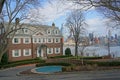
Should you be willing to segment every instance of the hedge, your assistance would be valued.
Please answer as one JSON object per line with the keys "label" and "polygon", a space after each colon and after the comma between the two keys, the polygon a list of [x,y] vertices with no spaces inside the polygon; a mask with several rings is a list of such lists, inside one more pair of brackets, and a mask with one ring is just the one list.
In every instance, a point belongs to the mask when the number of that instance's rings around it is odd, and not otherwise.
{"label": "hedge", "polygon": [[71,66],[71,64],[67,63],[39,63],[41,64],[36,64],[36,67],[45,66],[57,65],[58,66]]}
{"label": "hedge", "polygon": [[1,63],[0,68],[8,68],[17,66],[22,65],[28,64],[39,63],[45,63],[45,60],[35,59],[30,59],[28,60],[24,60],[20,61],[10,62],[8,64],[2,65]]}
{"label": "hedge", "polygon": [[50,57],[51,58],[63,58],[72,57],[74,55],[62,55],[64,56],[60,56]]}
{"label": "hedge", "polygon": [[95,64],[99,66],[111,67],[114,66],[120,66],[120,61],[115,61],[107,62],[109,61],[105,62],[97,62],[87,61],[84,63],[92,65]]}

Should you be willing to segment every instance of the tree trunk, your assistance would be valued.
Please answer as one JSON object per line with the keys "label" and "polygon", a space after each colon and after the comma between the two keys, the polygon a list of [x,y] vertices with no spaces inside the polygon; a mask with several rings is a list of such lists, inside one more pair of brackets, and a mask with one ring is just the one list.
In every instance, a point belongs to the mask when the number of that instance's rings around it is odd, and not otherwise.
{"label": "tree trunk", "polygon": [[75,56],[78,56],[78,46],[76,42],[75,45]]}
{"label": "tree trunk", "polygon": [[2,10],[5,0],[0,0],[0,12],[1,14]]}
{"label": "tree trunk", "polygon": [[83,50],[81,53],[81,64],[84,65],[83,54]]}

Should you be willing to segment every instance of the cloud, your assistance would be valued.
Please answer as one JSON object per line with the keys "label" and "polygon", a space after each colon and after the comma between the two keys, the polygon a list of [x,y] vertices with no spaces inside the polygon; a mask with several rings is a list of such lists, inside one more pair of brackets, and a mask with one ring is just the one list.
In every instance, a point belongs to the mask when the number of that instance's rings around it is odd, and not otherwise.
{"label": "cloud", "polygon": [[96,18],[92,18],[87,20],[86,23],[88,23],[89,27],[88,28],[88,32],[93,32],[97,35],[95,36],[107,35],[107,30],[108,32],[107,25],[106,27],[105,22],[108,20],[106,19],[101,19],[97,17]]}
{"label": "cloud", "polygon": [[45,2],[45,4],[43,6],[36,9],[31,9],[29,12],[28,19],[29,17],[28,23],[30,21],[44,23],[51,22],[59,18],[60,18],[60,17],[65,15],[66,16],[68,12],[69,12],[74,9],[80,9],[83,7],[79,5],[77,5],[71,1],[63,0],[53,0],[49,2]]}
{"label": "cloud", "polygon": [[[45,2],[43,6],[41,7],[39,7],[35,9],[31,9],[29,12],[28,16],[29,20],[25,21],[28,22],[32,21],[36,23],[36,22],[44,24],[51,22],[55,22],[56,20],[60,19],[61,16],[65,18],[66,18],[67,15],[68,17],[68,13],[72,10],[76,9],[80,9],[84,6],[77,5],[70,1],[64,0],[63,1],[65,2],[62,2],[62,0],[49,0],[52,2],[48,3],[50,2]],[[89,25],[88,30],[88,32],[93,32],[97,35],[103,35],[107,34],[107,30],[106,26],[104,22],[109,21],[109,20],[105,18],[104,20],[102,17],[102,19],[97,15],[93,15],[93,13],[91,13],[92,14],[87,14],[89,15],[89,19],[87,19],[86,23]],[[95,7],[94,9],[94,7],[90,9],[92,12],[94,12]],[[94,14],[96,14],[95,12]]]}
{"label": "cloud", "polygon": [[61,16],[65,15],[68,11],[68,7],[69,8],[71,4],[67,5],[63,4],[58,0],[54,1],[51,3],[46,2],[46,5],[45,3],[43,7],[36,8],[38,9],[33,9],[29,11],[29,15],[28,16],[29,20],[36,21],[44,23],[45,21],[45,23],[48,22],[53,21]]}

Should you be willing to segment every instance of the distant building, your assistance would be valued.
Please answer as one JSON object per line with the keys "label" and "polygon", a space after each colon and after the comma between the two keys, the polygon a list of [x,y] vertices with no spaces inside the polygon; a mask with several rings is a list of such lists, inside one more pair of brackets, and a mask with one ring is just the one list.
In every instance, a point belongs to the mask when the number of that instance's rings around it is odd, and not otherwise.
{"label": "distant building", "polygon": [[68,38],[64,43],[65,46],[75,46],[75,42],[73,38],[72,37],[68,37]]}
{"label": "distant building", "polygon": [[89,43],[93,45],[94,41],[94,37],[93,33],[89,33]]}
{"label": "distant building", "polygon": [[9,47],[8,51],[9,61],[16,61],[28,59],[32,59],[38,57],[45,58],[53,56],[63,55],[63,37],[60,32],[61,31],[57,28],[53,22],[52,26],[40,25],[36,25],[24,24],[21,30],[18,30],[15,35],[13,39],[10,38],[9,41],[10,46]]}

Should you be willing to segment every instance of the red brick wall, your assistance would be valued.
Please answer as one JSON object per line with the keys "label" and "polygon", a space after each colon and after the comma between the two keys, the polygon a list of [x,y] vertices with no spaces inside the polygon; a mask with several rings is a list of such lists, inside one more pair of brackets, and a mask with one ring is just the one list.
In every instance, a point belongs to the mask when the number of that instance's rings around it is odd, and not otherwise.
{"label": "red brick wall", "polygon": [[[19,44],[12,44],[12,40],[9,39],[10,44],[9,47],[8,51],[9,61],[16,61],[28,59],[36,58],[37,56],[36,52],[37,50],[38,44],[31,43],[29,44],[25,44],[24,45],[23,40],[21,37],[21,43]],[[63,43],[61,39],[60,42],[61,43],[54,43],[54,41],[53,39],[53,43],[46,43],[44,44],[48,47],[46,48],[53,48],[53,54],[47,54],[48,57],[52,56],[56,56],[64,54],[63,53]],[[19,57],[12,57],[12,50],[16,50],[14,49],[21,49],[21,56]],[[31,56],[23,56],[23,49],[31,49]],[[60,48],[60,54],[55,54],[55,52],[54,48],[58,48],[56,47]],[[46,52],[44,48],[44,56],[46,56],[45,53]],[[31,41],[32,43],[32,40]]]}

